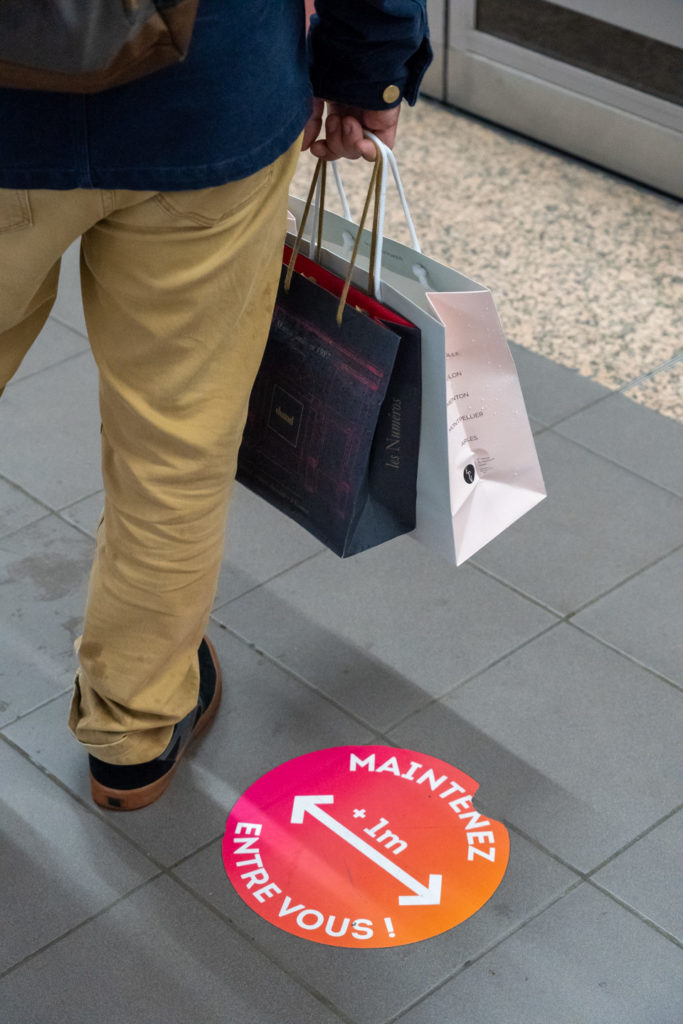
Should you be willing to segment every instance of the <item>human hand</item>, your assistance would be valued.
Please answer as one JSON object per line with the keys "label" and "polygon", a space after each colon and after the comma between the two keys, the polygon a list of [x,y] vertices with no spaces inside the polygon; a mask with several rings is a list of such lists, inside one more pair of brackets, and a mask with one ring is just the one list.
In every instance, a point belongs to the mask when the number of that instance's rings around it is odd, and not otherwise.
{"label": "human hand", "polygon": [[339,158],[356,159],[360,157],[372,161],[376,158],[374,142],[363,137],[364,130],[370,131],[391,149],[394,145],[400,112],[400,106],[384,110],[368,110],[335,102],[328,102],[324,128],[326,137],[318,138],[323,126],[324,100],[314,99],[312,114],[304,130],[302,149],[311,151],[314,156],[327,160],[335,160]]}

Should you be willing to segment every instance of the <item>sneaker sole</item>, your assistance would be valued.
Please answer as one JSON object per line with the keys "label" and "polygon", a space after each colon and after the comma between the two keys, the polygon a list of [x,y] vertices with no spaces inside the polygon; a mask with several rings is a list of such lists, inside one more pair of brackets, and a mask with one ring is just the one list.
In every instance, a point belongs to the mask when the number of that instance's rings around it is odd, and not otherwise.
{"label": "sneaker sole", "polygon": [[121,790],[105,787],[90,775],[91,795],[97,805],[108,810],[129,811],[140,809],[155,802],[167,789],[185,752],[197,736],[207,729],[214,719],[221,701],[222,691],[222,676],[219,662],[214,648],[208,637],[204,637],[208,647],[216,673],[216,684],[213,697],[205,712],[200,718],[192,732],[189,740],[178,756],[174,765],[165,775],[149,785],[135,789]]}

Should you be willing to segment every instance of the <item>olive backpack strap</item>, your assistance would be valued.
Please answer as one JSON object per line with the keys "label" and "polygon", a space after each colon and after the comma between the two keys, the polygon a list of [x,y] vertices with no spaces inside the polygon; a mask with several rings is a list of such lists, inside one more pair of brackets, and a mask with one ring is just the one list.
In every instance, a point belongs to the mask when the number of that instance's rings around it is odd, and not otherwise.
{"label": "olive backpack strap", "polygon": [[184,59],[189,49],[199,0],[86,0],[0,0],[0,87],[84,93],[98,92],[133,80]]}

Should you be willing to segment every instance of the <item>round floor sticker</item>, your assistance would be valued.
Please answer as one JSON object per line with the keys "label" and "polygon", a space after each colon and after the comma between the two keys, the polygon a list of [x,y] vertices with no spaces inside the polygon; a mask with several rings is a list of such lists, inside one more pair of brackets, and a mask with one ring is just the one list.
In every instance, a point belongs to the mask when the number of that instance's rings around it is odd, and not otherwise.
{"label": "round floor sticker", "polygon": [[473,808],[473,799],[479,785],[458,769],[430,755],[384,746],[346,746],[316,751],[284,763],[257,780],[236,803],[228,818],[222,847],[225,869],[238,894],[254,911],[280,929],[309,940],[342,947],[389,947],[420,941],[447,931],[471,916],[492,896],[504,876],[509,854],[509,838],[505,826]]}

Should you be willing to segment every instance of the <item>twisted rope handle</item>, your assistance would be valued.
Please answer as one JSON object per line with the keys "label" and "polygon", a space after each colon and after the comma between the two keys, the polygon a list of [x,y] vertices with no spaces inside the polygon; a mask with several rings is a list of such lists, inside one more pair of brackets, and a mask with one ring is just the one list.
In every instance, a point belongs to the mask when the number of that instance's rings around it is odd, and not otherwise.
{"label": "twisted rope handle", "polygon": [[[371,293],[376,294],[379,289],[379,280],[375,266],[381,267],[382,237],[381,233],[384,218],[382,200],[386,192],[386,165],[385,154],[388,150],[379,140],[372,136],[377,154],[369,184],[354,246],[337,311],[336,322],[341,325],[344,311],[353,273],[356,263],[360,241],[371,203],[374,199],[369,287]],[[318,209],[317,241],[315,258],[319,261],[322,244],[325,192],[327,167],[326,161],[319,159],[316,165],[306,201],[304,211],[290,259],[284,284],[285,292],[289,291],[296,261],[300,251],[306,224],[316,194],[318,190]],[[377,254],[380,260],[377,265]],[[336,178],[340,181],[337,173]]]}

